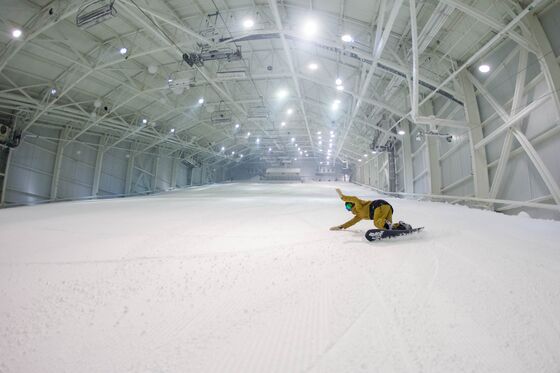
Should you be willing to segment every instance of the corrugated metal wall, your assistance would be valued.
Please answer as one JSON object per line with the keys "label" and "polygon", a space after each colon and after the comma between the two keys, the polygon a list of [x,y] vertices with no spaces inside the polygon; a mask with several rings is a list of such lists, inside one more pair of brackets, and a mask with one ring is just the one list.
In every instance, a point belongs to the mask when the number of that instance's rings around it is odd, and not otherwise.
{"label": "corrugated metal wall", "polygon": [[[151,193],[171,189],[224,181],[224,171],[222,167],[206,168],[193,168],[178,159],[160,155],[155,150],[151,153],[134,153],[131,148],[132,144],[124,142],[117,148],[103,149],[102,136],[91,135],[87,134],[80,136],[79,141],[70,142],[58,140],[64,136],[64,130],[53,129],[45,127],[34,127],[31,134],[26,137],[19,147],[11,149],[11,159],[7,175],[6,192],[4,199],[6,206],[44,202],[56,200],[68,200],[86,198],[132,195],[143,193]],[[95,197],[94,179],[98,159],[100,159],[99,186]],[[58,168],[58,184],[53,180]],[[59,165],[57,163],[57,151],[61,153]],[[126,179],[130,171],[130,180]]]}

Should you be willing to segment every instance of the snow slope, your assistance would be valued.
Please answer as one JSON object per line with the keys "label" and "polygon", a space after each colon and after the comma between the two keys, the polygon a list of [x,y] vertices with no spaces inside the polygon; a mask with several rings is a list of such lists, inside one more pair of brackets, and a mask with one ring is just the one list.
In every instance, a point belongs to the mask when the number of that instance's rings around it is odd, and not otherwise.
{"label": "snow slope", "polygon": [[[149,197],[65,203],[0,210],[0,372],[484,372],[560,372],[560,223],[512,216],[444,204],[387,198],[395,207],[395,218],[426,227],[426,232],[398,240],[369,243],[362,236],[372,223],[366,220],[346,231],[332,232],[327,229],[350,218],[334,190],[336,184],[319,183],[313,184],[236,184],[207,186]],[[371,191],[349,184],[339,184],[344,192],[371,199],[377,197]]]}

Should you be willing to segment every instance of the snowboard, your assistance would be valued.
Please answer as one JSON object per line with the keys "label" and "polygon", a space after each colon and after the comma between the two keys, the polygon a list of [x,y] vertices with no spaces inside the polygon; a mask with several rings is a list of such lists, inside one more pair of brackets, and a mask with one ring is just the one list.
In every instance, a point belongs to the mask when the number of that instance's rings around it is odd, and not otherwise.
{"label": "snowboard", "polygon": [[421,231],[424,227],[418,227],[420,228],[415,228],[408,230],[391,230],[373,229],[366,231],[365,238],[369,241],[374,241],[379,240],[406,235],[417,232]]}

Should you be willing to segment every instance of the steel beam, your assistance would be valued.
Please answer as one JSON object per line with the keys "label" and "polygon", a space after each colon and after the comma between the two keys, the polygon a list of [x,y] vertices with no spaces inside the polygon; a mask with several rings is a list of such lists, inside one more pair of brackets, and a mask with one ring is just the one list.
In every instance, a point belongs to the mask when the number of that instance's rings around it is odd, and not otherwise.
{"label": "steel beam", "polygon": [[540,157],[535,149],[527,138],[516,126],[510,129],[517,140],[523,148],[531,161],[536,168],[550,192],[554,199],[557,205],[560,205],[560,188],[552,175]]}
{"label": "steel beam", "polygon": [[[510,128],[509,130],[508,128],[502,148],[498,164],[490,190],[490,198],[496,198],[500,190],[506,167],[513,144],[513,135]],[[521,101],[523,96],[526,77],[526,72],[528,60],[528,51],[521,49],[519,55],[518,72],[512,105],[511,114],[512,116],[516,114],[521,105]]]}
{"label": "steel beam", "polygon": [[[469,5],[463,1],[457,0],[439,0],[442,2],[463,12],[478,21],[490,27],[495,31],[499,32],[503,30],[506,25],[499,21],[494,19],[481,11]],[[527,50],[535,53],[536,51],[530,40],[529,40],[512,30],[506,32],[507,36]]]}
{"label": "steel beam", "polygon": [[474,190],[476,198],[488,198],[489,194],[489,184],[486,151],[484,147],[475,148],[474,145],[481,141],[484,137],[482,129],[479,110],[473,85],[469,79],[468,71],[464,70],[459,75],[460,83],[462,87],[465,100],[465,115],[469,128],[469,146],[471,154],[472,169],[474,184]]}
{"label": "steel beam", "polygon": [[550,42],[539,20],[535,15],[532,14],[527,17],[527,24],[536,41],[539,50],[537,57],[539,58],[540,66],[553,98],[557,113],[558,118],[560,119],[560,67],[556,59],[555,53],[552,49]]}

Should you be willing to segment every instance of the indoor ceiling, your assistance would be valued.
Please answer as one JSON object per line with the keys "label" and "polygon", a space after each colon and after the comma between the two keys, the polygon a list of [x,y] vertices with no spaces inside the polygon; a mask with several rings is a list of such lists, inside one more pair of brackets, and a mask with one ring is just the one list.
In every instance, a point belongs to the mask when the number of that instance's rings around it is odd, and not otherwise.
{"label": "indoor ceiling", "polygon": [[[0,114],[17,118],[16,124],[25,137],[39,127],[70,128],[69,141],[85,141],[88,135],[103,136],[113,146],[133,141],[145,151],[156,151],[169,155],[180,154],[194,162],[210,163],[257,159],[273,160],[305,157],[322,161],[359,159],[375,136],[398,137],[398,123],[411,112],[409,84],[413,69],[411,1],[378,0],[265,1],[233,0],[114,0],[115,15],[88,27],[77,27],[78,16],[90,9],[110,5],[111,1],[78,1],[0,0]],[[512,0],[428,0],[415,3],[418,35],[419,93],[421,98],[430,94],[449,101],[451,107],[462,108],[462,95],[450,77],[457,67],[466,62],[519,14],[523,6]],[[215,55],[202,64],[190,66],[183,58],[184,53]],[[503,36],[528,48],[517,25]],[[541,1],[540,8],[546,7],[552,1]],[[13,30],[22,30],[19,37],[14,37]],[[243,58],[234,58],[238,48]]]}

